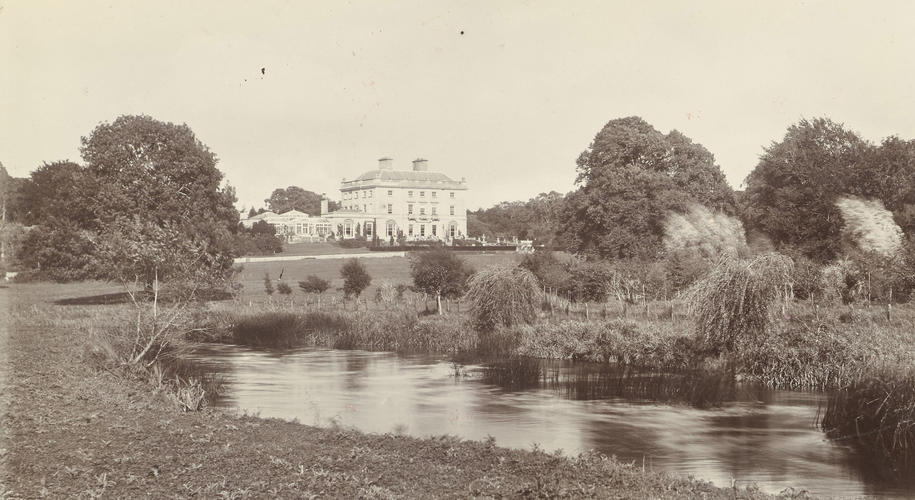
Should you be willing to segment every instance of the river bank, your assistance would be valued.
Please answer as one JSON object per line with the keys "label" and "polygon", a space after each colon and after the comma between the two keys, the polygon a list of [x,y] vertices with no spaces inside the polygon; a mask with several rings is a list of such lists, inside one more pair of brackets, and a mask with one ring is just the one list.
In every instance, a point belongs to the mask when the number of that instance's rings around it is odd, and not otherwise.
{"label": "river bank", "polygon": [[448,437],[421,439],[390,435],[373,435],[339,429],[326,429],[222,411],[181,412],[172,395],[151,385],[149,380],[100,364],[90,340],[93,328],[105,328],[104,318],[114,317],[120,305],[55,305],[50,302],[76,293],[101,293],[103,286],[33,284],[0,289],[0,302],[9,313],[2,331],[6,371],[3,414],[0,495],[7,497],[133,496],[174,497],[287,497],[318,496],[379,498],[497,496],[628,497],[764,498],[758,491],[718,488],[703,482],[658,473],[593,453],[574,458],[500,448],[493,443],[464,442]]}

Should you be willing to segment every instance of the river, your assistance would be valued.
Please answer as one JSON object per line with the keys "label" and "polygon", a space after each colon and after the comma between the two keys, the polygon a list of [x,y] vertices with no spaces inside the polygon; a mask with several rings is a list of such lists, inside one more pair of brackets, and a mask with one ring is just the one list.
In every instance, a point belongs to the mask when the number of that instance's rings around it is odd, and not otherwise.
{"label": "river", "polygon": [[590,365],[544,361],[543,370],[555,381],[512,390],[484,381],[482,366],[459,366],[434,356],[406,356],[389,353],[319,349],[261,350],[238,346],[210,345],[197,352],[196,360],[222,376],[224,384],[216,405],[321,426],[337,425],[377,433],[401,433],[419,437],[448,434],[478,441],[493,436],[497,445],[525,449],[561,450],[570,455],[594,449],[650,469],[695,476],[722,486],[755,484],[764,491],[774,493],[790,487],[825,496],[911,496],[911,486],[886,480],[850,447],[828,439],[817,425],[826,397],[818,393],[765,390],[738,386],[719,404],[705,408],[678,402],[668,404],[642,399],[587,396],[566,382],[591,370]]}

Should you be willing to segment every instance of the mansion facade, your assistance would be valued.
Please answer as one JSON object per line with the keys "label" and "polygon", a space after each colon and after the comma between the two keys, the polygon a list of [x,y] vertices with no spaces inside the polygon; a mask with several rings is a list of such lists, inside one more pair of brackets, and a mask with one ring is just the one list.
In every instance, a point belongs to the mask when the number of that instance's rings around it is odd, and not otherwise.
{"label": "mansion facade", "polygon": [[241,221],[248,228],[261,219],[271,225],[289,242],[310,241],[322,241],[332,236],[337,239],[363,237],[369,240],[376,238],[385,241],[450,240],[467,238],[466,180],[456,181],[442,173],[429,170],[427,159],[415,159],[410,170],[395,170],[392,158],[381,158],[377,169],[366,172],[352,180],[343,179],[340,189],[341,197],[341,209],[329,213],[327,199],[321,201],[321,214],[312,215],[294,210],[280,214],[266,212]]}

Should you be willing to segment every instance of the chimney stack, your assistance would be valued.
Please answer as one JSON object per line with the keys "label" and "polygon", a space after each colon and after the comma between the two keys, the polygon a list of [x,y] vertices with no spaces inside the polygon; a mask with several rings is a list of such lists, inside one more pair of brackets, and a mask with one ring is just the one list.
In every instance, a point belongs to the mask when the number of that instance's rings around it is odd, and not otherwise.
{"label": "chimney stack", "polygon": [[393,170],[393,158],[383,157],[378,160],[379,162],[379,169],[384,170]]}
{"label": "chimney stack", "polygon": [[318,215],[326,215],[328,212],[328,200],[323,195],[320,202],[320,214]]}
{"label": "chimney stack", "polygon": [[418,172],[421,171],[428,171],[428,160],[421,158],[419,158],[413,161],[413,170]]}

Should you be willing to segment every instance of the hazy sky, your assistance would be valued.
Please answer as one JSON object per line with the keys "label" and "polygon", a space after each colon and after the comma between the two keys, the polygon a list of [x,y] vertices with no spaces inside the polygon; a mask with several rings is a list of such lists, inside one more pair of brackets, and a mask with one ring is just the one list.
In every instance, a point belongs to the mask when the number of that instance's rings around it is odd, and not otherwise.
{"label": "hazy sky", "polygon": [[738,189],[765,145],[784,136],[787,126],[803,117],[829,116],[875,142],[888,135],[915,138],[915,2],[679,2],[456,2],[398,1],[382,2],[72,1],[0,0],[0,160],[13,176],[24,176],[44,162],[79,159],[79,138],[122,114],[147,114],[164,121],[187,123],[220,158],[219,166],[238,193],[240,207],[261,206],[274,188],[294,185],[338,197],[339,180],[376,167],[379,156],[392,156],[397,167],[408,168],[415,157],[428,158],[431,169],[469,180],[471,208],[573,188],[576,158],[608,120],[637,114],[665,133],[675,128],[709,148],[733,186]]}

